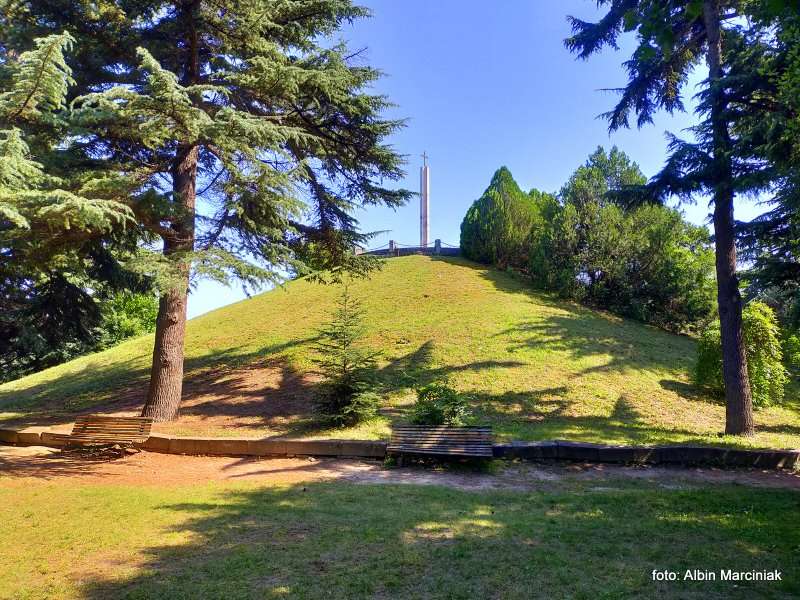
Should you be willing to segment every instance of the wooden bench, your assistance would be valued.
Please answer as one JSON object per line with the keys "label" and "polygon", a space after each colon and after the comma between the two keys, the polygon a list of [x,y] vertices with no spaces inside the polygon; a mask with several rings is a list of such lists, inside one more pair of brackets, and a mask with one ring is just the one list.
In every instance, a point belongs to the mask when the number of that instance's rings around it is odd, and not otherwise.
{"label": "wooden bench", "polygon": [[470,458],[484,459],[493,457],[492,438],[492,431],[490,426],[470,426],[464,427],[442,426],[419,426],[410,425],[394,427],[387,450],[388,455],[398,455],[398,464],[402,464],[404,455],[419,456]]}
{"label": "wooden bench", "polygon": [[64,434],[56,436],[58,440],[63,441],[66,447],[93,447],[118,445],[123,446],[130,446],[144,442],[149,438],[153,420],[146,417],[119,417],[99,415],[87,415],[76,418],[71,434]]}

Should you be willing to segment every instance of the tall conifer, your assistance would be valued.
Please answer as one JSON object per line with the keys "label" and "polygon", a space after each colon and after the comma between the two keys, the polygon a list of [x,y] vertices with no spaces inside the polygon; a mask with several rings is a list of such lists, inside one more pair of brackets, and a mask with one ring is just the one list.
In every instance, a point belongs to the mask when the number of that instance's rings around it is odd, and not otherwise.
{"label": "tall conifer", "polygon": [[617,49],[617,39],[625,32],[636,32],[637,46],[625,64],[629,77],[627,85],[620,90],[620,101],[606,116],[611,130],[627,127],[632,113],[639,126],[652,122],[653,115],[661,108],[670,112],[683,109],[682,95],[690,72],[703,60],[707,64],[709,75],[702,90],[700,112],[703,119],[695,131],[699,143],[692,144],[673,138],[671,156],[664,170],[651,183],[652,191],[662,198],[671,194],[686,197],[707,193],[712,197],[716,255],[717,301],[720,318],[726,403],[726,433],[752,435],[754,431],[752,403],[742,328],[742,301],[736,269],[736,230],[734,218],[735,193],[750,191],[747,176],[735,169],[734,142],[730,125],[733,118],[727,88],[728,66],[725,51],[742,36],[741,23],[758,4],[736,0],[599,0],[598,4],[607,8],[606,14],[596,24],[572,18],[573,35],[566,40],[567,47],[582,58],[587,58],[607,45]]}
{"label": "tall conifer", "polygon": [[389,101],[366,90],[380,74],[342,43],[331,41],[341,26],[368,14],[348,0],[301,0],[51,1],[34,0],[10,5],[0,23],[1,53],[8,57],[36,36],[67,31],[76,39],[70,64],[75,82],[71,98],[78,131],[72,147],[94,166],[113,169],[135,183],[127,202],[151,247],[160,248],[164,255],[157,265],[162,287],[150,383],[143,414],[165,421],[176,417],[181,396],[187,293],[194,275],[221,279],[237,278],[252,286],[277,279],[282,272],[307,269],[365,271],[372,263],[352,255],[352,245],[364,240],[352,212],[357,207],[376,204],[399,206],[411,193],[384,185],[402,175],[402,159],[384,140],[403,123],[381,117]]}
{"label": "tall conifer", "polygon": [[123,185],[103,185],[109,178],[120,181],[112,174],[87,179],[81,166],[72,164],[65,143],[71,120],[65,103],[72,76],[65,58],[74,40],[67,32],[35,39],[26,50],[8,56],[0,67],[0,370],[4,379],[63,360],[94,342],[95,328],[102,319],[95,298],[100,287],[121,273],[114,256],[124,245],[118,241],[131,238],[135,225],[132,211],[126,206]]}

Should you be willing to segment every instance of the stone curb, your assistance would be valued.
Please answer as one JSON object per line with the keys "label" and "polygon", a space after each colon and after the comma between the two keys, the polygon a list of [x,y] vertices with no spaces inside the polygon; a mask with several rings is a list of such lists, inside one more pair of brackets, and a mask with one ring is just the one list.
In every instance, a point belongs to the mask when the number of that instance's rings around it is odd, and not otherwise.
{"label": "stone curb", "polygon": [[515,442],[494,445],[494,457],[499,458],[537,460],[554,458],[564,460],[593,462],[639,464],[671,464],[704,465],[734,467],[752,467],[768,469],[793,469],[800,466],[800,450],[748,450],[716,447],[679,445],[661,446],[617,446],[556,440],[540,442]]}
{"label": "stone curb", "polygon": [[266,438],[229,439],[223,438],[195,438],[152,435],[140,448],[150,451],[173,454],[235,456],[313,456],[379,458],[384,458],[386,451],[386,443],[378,441],[350,440],[301,440]]}
{"label": "stone curb", "polygon": [[[493,445],[494,458],[535,460],[554,459],[576,461],[633,464],[678,464],[732,467],[751,467],[767,469],[792,469],[800,467],[800,450],[749,450],[701,446],[676,445],[662,446],[616,446],[560,440],[555,441],[515,442]],[[387,441],[322,439],[318,440],[306,440],[263,438],[195,438],[176,436],[153,435],[139,447],[144,450],[161,453],[193,455],[240,456],[310,456],[368,458],[383,459],[386,455]],[[29,428],[24,430],[0,429],[0,443],[24,446],[38,445],[58,447],[62,444],[53,433],[41,428]]]}
{"label": "stone curb", "polygon": [[[319,456],[365,458],[385,458],[387,443],[383,441],[330,439],[312,440],[279,439],[271,438],[194,438],[177,436],[151,435],[145,443],[138,445],[141,449],[153,452],[173,454],[233,456]],[[62,440],[54,433],[38,428],[31,428],[17,431],[12,429],[0,429],[0,443],[28,446],[38,445],[52,447],[59,447],[64,445]]]}

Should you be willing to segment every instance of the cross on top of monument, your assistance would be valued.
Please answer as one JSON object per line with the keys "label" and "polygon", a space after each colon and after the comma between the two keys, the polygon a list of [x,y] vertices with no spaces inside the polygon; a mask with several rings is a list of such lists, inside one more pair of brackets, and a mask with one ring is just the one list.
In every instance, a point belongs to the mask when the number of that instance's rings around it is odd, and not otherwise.
{"label": "cross on top of monument", "polygon": [[423,159],[424,163],[424,166],[427,166],[427,162],[428,156],[426,152],[424,151],[422,155],[421,155]]}

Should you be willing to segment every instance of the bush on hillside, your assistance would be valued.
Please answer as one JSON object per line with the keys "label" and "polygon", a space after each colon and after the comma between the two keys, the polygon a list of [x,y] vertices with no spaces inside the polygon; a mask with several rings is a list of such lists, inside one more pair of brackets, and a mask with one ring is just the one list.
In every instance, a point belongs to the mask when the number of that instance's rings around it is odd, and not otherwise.
{"label": "bush on hillside", "polygon": [[466,425],[470,419],[471,413],[467,399],[445,383],[432,383],[417,390],[417,399],[412,409],[411,420],[414,424],[436,426],[440,425],[461,426]]}
{"label": "bush on hillside", "polygon": [[[780,331],[774,311],[766,304],[755,301],[748,304],[743,311],[743,332],[745,343],[753,405],[759,407],[780,403],[783,399],[785,385],[788,379],[784,364],[780,338]],[[706,387],[721,395],[725,393],[722,371],[722,353],[719,321],[717,319],[704,330],[699,341],[695,375],[695,382],[699,385]]]}
{"label": "bush on hillside", "polygon": [[316,408],[321,419],[325,422],[338,426],[352,425],[375,417],[380,404],[380,398],[371,388],[373,371],[379,352],[370,351],[361,344],[364,335],[363,312],[359,301],[350,294],[348,285],[344,284],[332,319],[318,331],[319,339],[315,346],[317,356],[314,360],[323,379],[318,388]]}
{"label": "bush on hillside", "polygon": [[784,361],[788,369],[795,371],[800,370],[800,335],[796,334],[790,334],[792,335],[787,335],[783,343],[783,351]]}
{"label": "bush on hillside", "polygon": [[719,321],[714,321],[703,330],[698,341],[694,378],[695,383],[708,389],[719,395],[724,395],[724,383],[722,372],[721,333]]}
{"label": "bush on hillside", "polygon": [[585,223],[574,206],[567,205],[552,222],[548,231],[532,241],[530,271],[533,284],[542,289],[555,292],[563,297],[655,325],[673,332],[692,330],[707,319],[713,308],[714,297],[713,254],[706,231],[683,222],[678,213],[664,207],[648,206],[625,212],[616,206],[596,206],[596,211],[582,237],[577,234]]}
{"label": "bush on hillside", "polygon": [[713,247],[708,230],[702,226],[695,226],[685,221],[677,210],[655,205],[646,205],[627,212],[624,221],[624,237],[628,243],[624,247],[627,251],[624,261],[626,265],[621,286],[628,293],[618,296],[616,311],[674,332],[690,330],[707,321],[714,309],[716,290]]}

